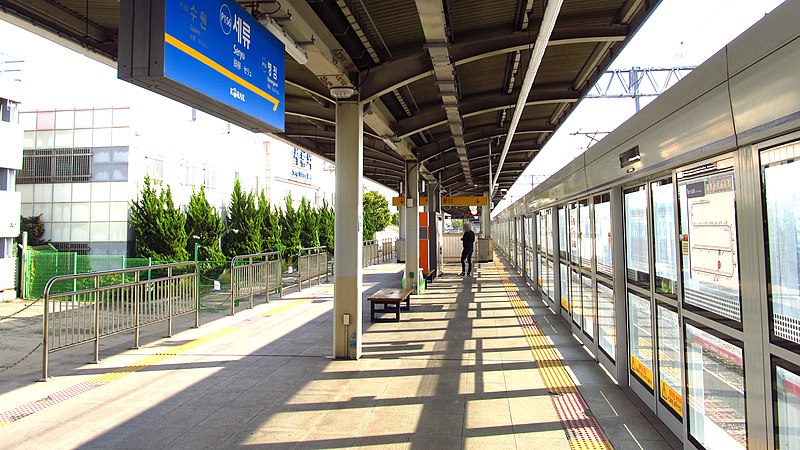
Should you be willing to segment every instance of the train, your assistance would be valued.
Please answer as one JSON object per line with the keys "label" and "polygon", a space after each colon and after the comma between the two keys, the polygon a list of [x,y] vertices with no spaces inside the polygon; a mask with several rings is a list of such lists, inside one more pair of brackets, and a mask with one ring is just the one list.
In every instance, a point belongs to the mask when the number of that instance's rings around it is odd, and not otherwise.
{"label": "train", "polygon": [[783,449],[800,448],[800,234],[800,72],[800,0],[786,1],[626,122],[493,218],[492,227],[496,251],[518,272],[538,298],[570,325],[573,333],[648,417],[661,423],[675,445],[700,449]]}

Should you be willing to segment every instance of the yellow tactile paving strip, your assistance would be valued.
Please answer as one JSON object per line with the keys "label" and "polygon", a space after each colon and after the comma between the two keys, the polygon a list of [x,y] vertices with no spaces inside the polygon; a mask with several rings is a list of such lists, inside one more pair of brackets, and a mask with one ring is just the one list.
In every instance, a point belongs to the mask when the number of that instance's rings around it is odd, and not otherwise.
{"label": "yellow tactile paving strip", "polygon": [[549,340],[541,331],[534,320],[530,307],[519,296],[518,290],[502,264],[496,260],[494,270],[488,266],[483,270],[496,271],[502,282],[530,348],[544,382],[550,394],[555,409],[567,436],[571,448],[575,450],[608,449],[613,448],[595,418],[588,414],[589,409],[566,369],[561,363],[561,359]]}

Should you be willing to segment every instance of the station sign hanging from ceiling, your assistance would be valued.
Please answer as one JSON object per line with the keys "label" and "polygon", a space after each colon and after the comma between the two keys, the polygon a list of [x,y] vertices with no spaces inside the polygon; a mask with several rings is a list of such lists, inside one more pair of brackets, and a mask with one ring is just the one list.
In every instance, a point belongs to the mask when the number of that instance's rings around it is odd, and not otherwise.
{"label": "station sign hanging from ceiling", "polygon": [[121,0],[120,5],[120,16],[118,77],[252,131],[259,132],[283,132],[285,122],[284,57],[284,45],[234,0]]}

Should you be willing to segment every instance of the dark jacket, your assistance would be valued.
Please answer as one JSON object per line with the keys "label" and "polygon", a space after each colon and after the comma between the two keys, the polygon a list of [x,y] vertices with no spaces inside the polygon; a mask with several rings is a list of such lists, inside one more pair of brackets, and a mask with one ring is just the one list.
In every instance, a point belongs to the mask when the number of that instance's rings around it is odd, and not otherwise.
{"label": "dark jacket", "polygon": [[466,249],[473,249],[475,240],[475,234],[474,232],[470,230],[471,231],[466,231],[461,238],[463,244],[463,248]]}

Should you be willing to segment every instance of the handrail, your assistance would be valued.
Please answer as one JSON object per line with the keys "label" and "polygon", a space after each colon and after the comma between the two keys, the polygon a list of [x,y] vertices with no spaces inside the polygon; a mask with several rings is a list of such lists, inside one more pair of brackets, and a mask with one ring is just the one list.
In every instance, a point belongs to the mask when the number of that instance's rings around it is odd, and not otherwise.
{"label": "handrail", "polygon": [[394,238],[384,238],[381,242],[382,263],[393,260],[395,256],[394,242]]}
{"label": "handrail", "polygon": [[[328,255],[326,246],[316,246],[298,249],[298,291],[302,290],[303,282],[305,278],[309,283],[309,287],[311,287],[313,279],[317,279],[319,285],[323,274],[327,280],[329,272],[328,269]],[[306,276],[304,279],[304,272]]]}
{"label": "handrail", "polygon": [[375,264],[379,261],[379,253],[378,240],[368,240],[362,242],[362,267],[366,267]]}
{"label": "handrail", "polygon": [[231,261],[230,269],[231,279],[231,315],[235,315],[236,300],[240,298],[249,297],[249,309],[254,307],[254,294],[263,287],[267,303],[269,303],[270,283],[270,278],[277,278],[276,285],[282,297],[282,280],[281,252],[265,252],[246,255],[236,255]]}
{"label": "handrail", "polygon": [[49,280],[44,289],[42,381],[48,380],[49,353],[94,341],[94,363],[100,362],[99,343],[101,338],[132,330],[134,331],[134,347],[139,348],[140,327],[164,321],[167,321],[167,335],[172,336],[172,318],[194,312],[195,318],[194,327],[199,327],[198,269],[196,262],[180,262],[149,266],[56,276]]}

